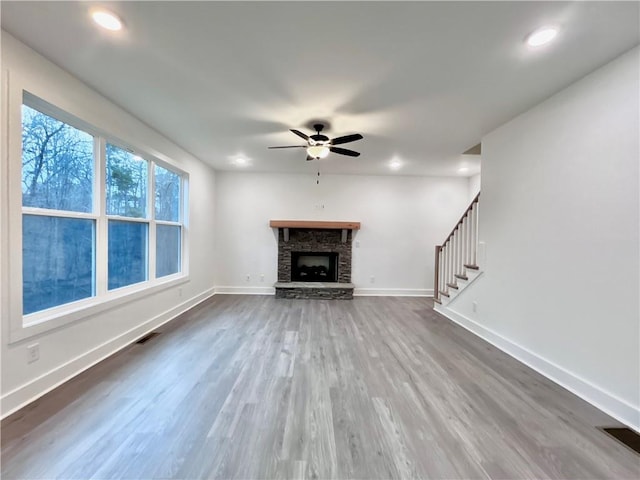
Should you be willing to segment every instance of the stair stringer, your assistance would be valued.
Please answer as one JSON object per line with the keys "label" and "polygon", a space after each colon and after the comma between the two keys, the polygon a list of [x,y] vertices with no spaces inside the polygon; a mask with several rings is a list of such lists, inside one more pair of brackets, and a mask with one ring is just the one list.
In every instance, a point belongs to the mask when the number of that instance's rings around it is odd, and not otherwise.
{"label": "stair stringer", "polygon": [[465,274],[469,280],[457,279],[457,289],[448,289],[449,297],[441,296],[440,299],[442,307],[448,306],[455,302],[456,299],[471,285],[480,277],[485,273],[481,270],[474,270],[465,268]]}

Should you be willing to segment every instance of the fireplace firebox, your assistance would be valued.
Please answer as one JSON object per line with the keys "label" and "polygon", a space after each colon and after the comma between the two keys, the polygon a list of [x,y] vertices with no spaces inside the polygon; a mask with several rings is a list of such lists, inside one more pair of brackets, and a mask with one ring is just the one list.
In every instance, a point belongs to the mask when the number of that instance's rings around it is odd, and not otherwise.
{"label": "fireplace firebox", "polygon": [[310,282],[337,282],[338,276],[337,266],[338,264],[338,253],[332,252],[291,252],[291,277],[292,281]]}

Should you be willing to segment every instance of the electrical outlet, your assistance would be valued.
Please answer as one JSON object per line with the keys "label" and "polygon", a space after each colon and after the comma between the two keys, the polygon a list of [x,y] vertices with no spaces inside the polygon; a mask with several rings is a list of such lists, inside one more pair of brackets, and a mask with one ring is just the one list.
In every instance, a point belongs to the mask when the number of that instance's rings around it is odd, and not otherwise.
{"label": "electrical outlet", "polygon": [[38,360],[39,360],[39,344],[37,343],[27,346],[27,361],[28,363],[32,363]]}
{"label": "electrical outlet", "polygon": [[373,284],[375,283],[375,278],[376,277],[372,276],[370,278],[370,283]]}
{"label": "electrical outlet", "polygon": [[473,301],[472,304],[472,310],[474,313],[477,312],[477,301]]}
{"label": "electrical outlet", "polygon": [[261,274],[260,277],[260,281],[263,282],[264,282],[265,275],[263,274]]}
{"label": "electrical outlet", "polygon": [[246,277],[246,281],[249,282],[250,282],[251,278],[250,274],[247,274]]}

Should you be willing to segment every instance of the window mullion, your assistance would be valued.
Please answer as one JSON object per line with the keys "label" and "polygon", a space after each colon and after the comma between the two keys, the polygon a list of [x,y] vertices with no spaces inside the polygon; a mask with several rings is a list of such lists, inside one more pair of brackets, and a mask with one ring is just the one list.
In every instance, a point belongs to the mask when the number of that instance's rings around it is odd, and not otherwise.
{"label": "window mullion", "polygon": [[189,273],[189,257],[190,253],[189,240],[189,181],[187,176],[181,174],[180,183],[180,222],[182,226],[181,229],[180,270],[183,274],[188,275]]}
{"label": "window mullion", "polygon": [[150,161],[148,164],[148,183],[149,183],[147,204],[148,212],[147,217],[149,218],[148,243],[148,253],[147,257],[148,261],[148,270],[149,280],[152,281],[156,279],[156,234],[155,211],[155,162]]}
{"label": "window mullion", "polygon": [[106,215],[106,163],[105,158],[106,140],[102,137],[97,137],[96,142],[96,167],[95,198],[94,207],[98,217],[96,228],[96,252],[95,256],[96,266],[96,296],[104,295],[107,291],[108,273],[108,221]]}

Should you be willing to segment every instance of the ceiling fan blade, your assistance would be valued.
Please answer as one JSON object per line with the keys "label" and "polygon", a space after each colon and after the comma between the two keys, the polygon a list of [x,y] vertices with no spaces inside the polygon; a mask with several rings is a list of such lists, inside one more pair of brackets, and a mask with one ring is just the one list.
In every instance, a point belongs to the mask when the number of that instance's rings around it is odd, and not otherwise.
{"label": "ceiling fan blade", "polygon": [[317,158],[308,155],[307,156],[306,160],[309,161],[314,160]]}
{"label": "ceiling fan blade", "polygon": [[302,132],[298,130],[292,129],[290,129],[291,132],[308,141],[309,140],[309,136]]}
{"label": "ceiling fan blade", "polygon": [[306,148],[309,146],[305,145],[297,145],[295,146],[271,146],[267,148],[270,149],[278,149],[295,148]]}
{"label": "ceiling fan blade", "polygon": [[360,153],[352,150],[336,147],[329,147],[329,150],[334,153],[345,155],[353,157],[357,157],[361,154]]}
{"label": "ceiling fan blade", "polygon": [[351,142],[363,139],[363,136],[359,134],[351,134],[353,135],[348,135],[339,137],[332,139],[330,143],[333,145],[337,145]]}

